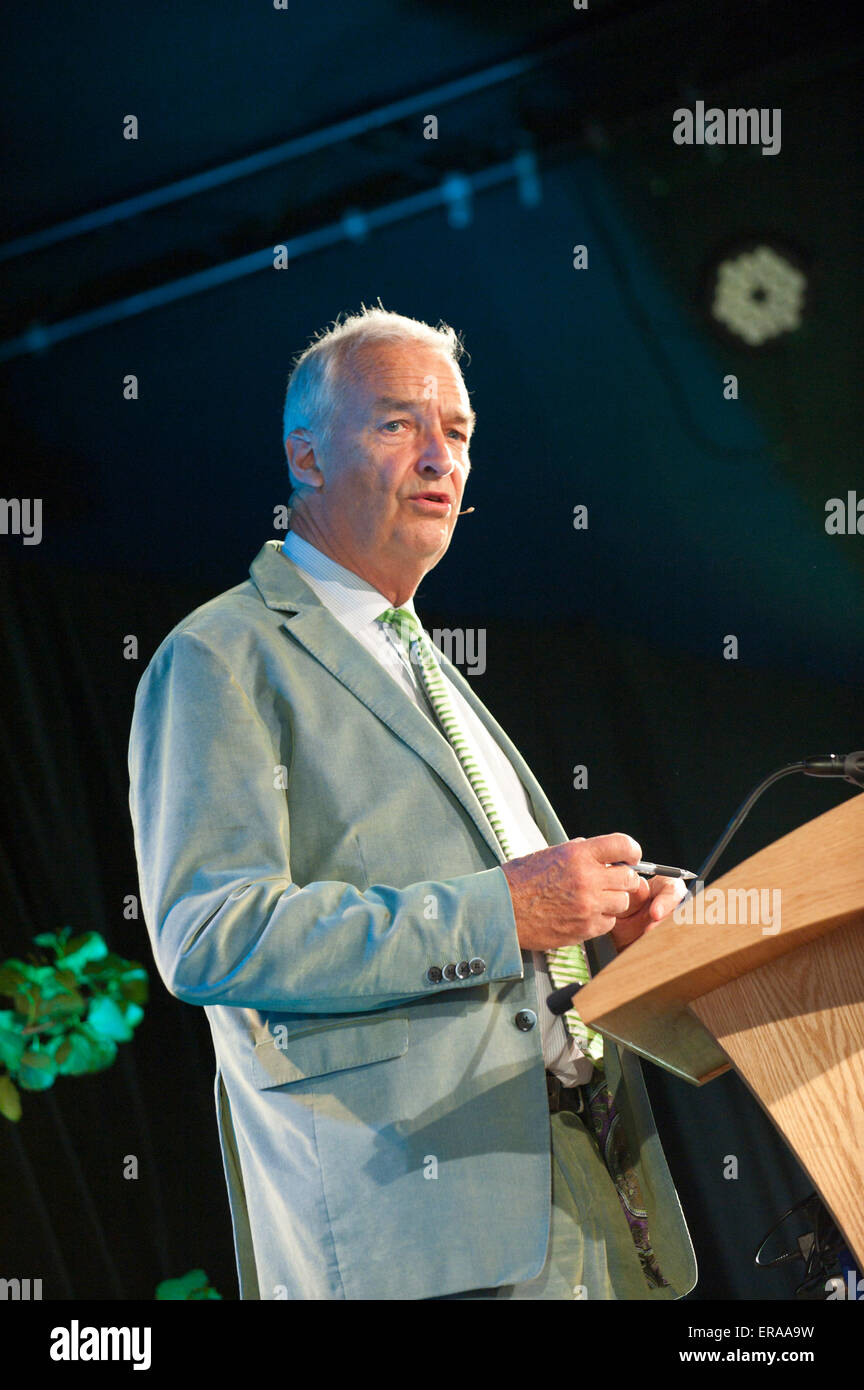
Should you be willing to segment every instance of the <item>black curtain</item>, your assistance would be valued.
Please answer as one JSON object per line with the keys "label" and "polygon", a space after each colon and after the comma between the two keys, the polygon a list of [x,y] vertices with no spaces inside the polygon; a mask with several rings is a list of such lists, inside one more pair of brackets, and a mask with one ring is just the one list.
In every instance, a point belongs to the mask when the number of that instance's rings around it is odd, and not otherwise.
{"label": "black curtain", "polygon": [[[127,745],[135,688],[153,651],[175,622],[214,593],[142,578],[56,570],[43,560],[9,557],[0,563],[3,834],[0,843],[0,958],[25,955],[35,934],[64,926],[101,932],[111,949],[147,965],[152,989],[144,1020],[109,1071],[93,1076],[61,1077],[47,1093],[24,1093],[24,1115],[17,1125],[0,1118],[0,1188],[5,1196],[1,1262],[6,1277],[42,1278],[44,1299],[152,1299],[158,1281],[202,1266],[224,1298],[238,1297],[233,1252],[213,1101],[214,1059],[205,1015],[169,996],[156,972],[143,919],[124,916],[124,901],[138,889],[128,802]],[[526,755],[571,835],[623,830],[638,838],[647,857],[697,867],[745,792],[769,770],[806,753],[848,750],[861,745],[861,689],[800,680],[795,672],[747,669],[733,661],[712,663],[587,624],[493,623],[460,615],[460,625],[485,629],[487,668],[473,687]],[[754,1247],[784,1210],[812,1189],[809,1180],[742,1083],[732,1073],[698,1089],[646,1065],[645,1072],[665,1148],[692,1232],[701,1273],[693,1299],[788,1299],[798,1277],[794,1268],[765,1272],[753,1269]],[[720,866],[721,870],[838,802],[851,788],[797,778],[767,792]],[[453,626],[453,618],[425,609],[420,588],[417,607],[428,628]],[[588,787],[573,788],[575,765],[588,767]],[[138,1179],[123,1177],[130,1155],[138,1159]],[[138,640],[137,660],[123,657],[130,636]],[[727,1178],[730,1156],[737,1158],[738,1178]],[[252,537],[249,561],[266,537]],[[225,589],[246,576],[226,573]]]}

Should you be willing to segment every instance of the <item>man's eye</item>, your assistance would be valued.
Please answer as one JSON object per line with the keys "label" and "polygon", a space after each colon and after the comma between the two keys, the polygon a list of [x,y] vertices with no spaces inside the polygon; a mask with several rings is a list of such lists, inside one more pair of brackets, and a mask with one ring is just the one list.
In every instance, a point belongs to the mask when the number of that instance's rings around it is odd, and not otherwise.
{"label": "man's eye", "polygon": [[405,422],[401,420],[392,420],[385,423],[382,428],[389,431],[391,426],[399,426],[405,424]]}

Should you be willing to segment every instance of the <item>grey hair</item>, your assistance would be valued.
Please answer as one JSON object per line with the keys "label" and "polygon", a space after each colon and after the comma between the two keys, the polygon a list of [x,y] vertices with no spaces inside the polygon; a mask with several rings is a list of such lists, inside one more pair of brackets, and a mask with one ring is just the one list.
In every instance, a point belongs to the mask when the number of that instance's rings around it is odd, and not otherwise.
{"label": "grey hair", "polygon": [[[360,312],[352,315],[340,314],[330,327],[318,333],[304,351],[293,360],[284,402],[282,440],[298,428],[314,429],[320,436],[325,449],[330,437],[330,428],[336,388],[349,359],[363,348],[379,343],[414,342],[441,352],[458,364],[466,352],[460,337],[453,328],[442,321],[435,327],[418,320],[385,310],[379,301],[379,306],[361,306]],[[293,489],[288,503],[293,503],[309,490],[292,479]]]}

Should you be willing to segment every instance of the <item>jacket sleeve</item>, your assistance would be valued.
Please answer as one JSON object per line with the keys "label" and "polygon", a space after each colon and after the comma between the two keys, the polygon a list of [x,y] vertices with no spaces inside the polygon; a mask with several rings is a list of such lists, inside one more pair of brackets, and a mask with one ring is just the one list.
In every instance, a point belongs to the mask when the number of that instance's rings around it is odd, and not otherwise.
{"label": "jacket sleeve", "polygon": [[[143,909],[158,969],[168,989],[185,1003],[218,1004],[276,1012],[332,1013],[376,1010],[428,995],[524,975],[508,882],[499,866],[448,880],[419,882],[400,889],[378,883],[363,890],[339,881],[293,882],[290,863],[290,828],[287,792],[274,789],[274,767],[286,760],[250,699],[233,677],[225,661],[198,636],[182,630],[166,640],[147,669],[137,691],[129,751],[130,801]],[[478,958],[485,962],[486,971],[463,980],[429,982],[428,967]],[[430,894],[438,915],[429,917]]]}

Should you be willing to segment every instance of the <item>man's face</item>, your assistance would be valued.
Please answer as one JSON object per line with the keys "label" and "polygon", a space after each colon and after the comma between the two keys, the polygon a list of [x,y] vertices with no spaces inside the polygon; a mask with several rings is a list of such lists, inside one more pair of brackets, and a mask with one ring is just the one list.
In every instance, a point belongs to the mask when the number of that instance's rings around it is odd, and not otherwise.
{"label": "man's face", "polygon": [[315,499],[316,527],[343,564],[359,572],[428,570],[436,564],[450,544],[469,468],[468,445],[473,426],[473,414],[461,374],[453,361],[440,352],[416,343],[367,346],[348,360],[336,391],[329,439],[319,459],[325,482]]}

